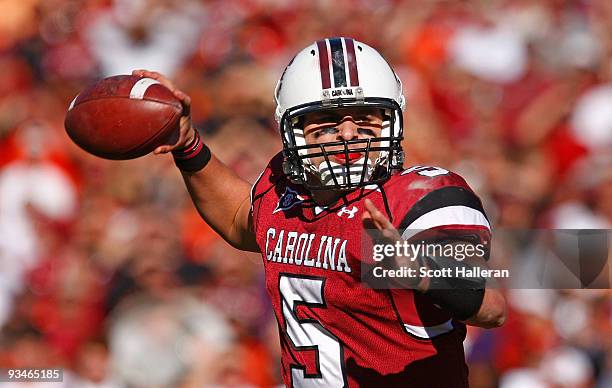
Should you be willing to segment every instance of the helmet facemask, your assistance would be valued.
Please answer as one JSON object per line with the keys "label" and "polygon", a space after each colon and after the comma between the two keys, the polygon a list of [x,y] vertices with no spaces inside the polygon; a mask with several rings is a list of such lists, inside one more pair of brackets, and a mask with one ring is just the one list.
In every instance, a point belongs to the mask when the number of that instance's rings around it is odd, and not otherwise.
{"label": "helmet facemask", "polygon": [[[402,169],[403,153],[401,148],[402,134],[402,116],[400,106],[393,100],[372,98],[367,101],[361,101],[344,99],[334,102],[306,104],[286,111],[281,121],[281,127],[285,158],[284,171],[293,182],[300,184],[311,190],[349,190],[368,185],[381,183],[388,179],[393,169]],[[380,136],[375,138],[344,140],[314,144],[306,144],[303,125],[303,116],[308,113],[329,110],[335,110],[350,107],[380,108],[384,112]],[[361,158],[355,161],[350,159],[349,154],[360,154]],[[322,161],[315,165],[313,160],[321,157]],[[340,155],[344,163],[336,159],[334,155]]]}

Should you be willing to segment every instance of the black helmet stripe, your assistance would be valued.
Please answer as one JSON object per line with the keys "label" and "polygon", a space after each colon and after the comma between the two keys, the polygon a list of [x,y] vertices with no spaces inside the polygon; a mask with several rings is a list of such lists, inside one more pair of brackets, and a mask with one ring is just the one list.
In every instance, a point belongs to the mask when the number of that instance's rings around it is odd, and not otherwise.
{"label": "black helmet stripe", "polygon": [[331,54],[332,68],[334,80],[334,85],[337,89],[337,87],[346,87],[347,85],[346,73],[345,68],[344,51],[341,38],[332,38],[329,39]]}

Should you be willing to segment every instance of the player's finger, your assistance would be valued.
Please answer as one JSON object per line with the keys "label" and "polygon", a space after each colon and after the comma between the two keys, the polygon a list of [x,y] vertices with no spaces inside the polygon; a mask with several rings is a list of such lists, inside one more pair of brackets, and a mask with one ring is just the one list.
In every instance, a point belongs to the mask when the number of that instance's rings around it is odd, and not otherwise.
{"label": "player's finger", "polygon": [[145,77],[154,79],[158,81],[176,95],[175,92],[176,88],[172,82],[162,74],[158,72],[141,69],[132,71],[133,75],[141,77]]}
{"label": "player's finger", "polygon": [[184,106],[188,106],[191,105],[191,98],[185,93],[180,90],[176,89],[174,92],[174,95],[182,102]]}
{"label": "player's finger", "polygon": [[382,228],[386,228],[392,226],[390,222],[386,216],[373,204],[371,200],[365,198],[365,205],[366,209],[369,213],[374,223],[381,226]]}
{"label": "player's finger", "polygon": [[367,210],[363,212],[362,218],[362,222],[365,229],[377,229],[377,228],[372,218],[367,211]]}
{"label": "player's finger", "polygon": [[145,77],[152,78],[158,80],[165,79],[160,73],[143,69],[140,69],[132,71],[132,75],[141,77]]}
{"label": "player's finger", "polygon": [[142,75],[153,78],[158,79],[165,78],[161,73],[154,71],[143,69],[140,69],[133,71],[133,75]]}
{"label": "player's finger", "polygon": [[167,146],[169,147],[169,151],[172,151],[185,148],[186,146],[186,140],[185,142],[186,137],[185,134],[181,133],[178,140],[172,145],[171,146]]}
{"label": "player's finger", "polygon": [[364,226],[367,229],[375,229],[380,230],[384,228],[382,224],[380,223],[379,219],[374,217],[372,213],[368,210],[366,209],[363,213],[362,218]]}
{"label": "player's finger", "polygon": [[374,216],[378,210],[369,199],[365,199],[365,209],[362,216],[362,219],[365,227],[370,229],[375,228],[379,230],[383,227],[382,226],[379,220],[379,217]]}
{"label": "player's finger", "polygon": [[190,114],[191,98],[185,93],[177,89],[173,91],[174,95],[180,100],[183,108],[183,115],[185,116],[189,116]]}
{"label": "player's finger", "polygon": [[154,150],[154,154],[157,154],[155,155],[166,153],[170,151],[169,147],[167,146],[159,146]]}
{"label": "player's finger", "polygon": [[372,222],[382,234],[385,238],[392,239],[398,239],[401,237],[397,230],[385,215],[373,204],[371,200],[365,198],[365,204],[366,210],[371,218]]}
{"label": "player's finger", "polygon": [[391,229],[387,228],[382,230],[382,233],[385,238],[390,240],[397,241],[401,240],[401,236],[398,231],[394,228]]}
{"label": "player's finger", "polygon": [[144,76],[158,80],[161,83],[166,87],[173,93],[176,98],[180,100],[184,110],[184,115],[189,115],[190,113],[191,98],[187,94],[176,88],[172,81],[167,78],[161,74],[156,72],[150,72],[146,71],[142,74]]}
{"label": "player's finger", "polygon": [[172,82],[167,78],[160,73],[154,71],[150,71],[142,69],[132,70],[132,75],[141,77],[145,77],[154,79],[158,81],[172,92],[176,98],[180,100],[183,107],[183,115],[188,116],[190,115],[190,111],[191,99],[187,94],[176,88]]}

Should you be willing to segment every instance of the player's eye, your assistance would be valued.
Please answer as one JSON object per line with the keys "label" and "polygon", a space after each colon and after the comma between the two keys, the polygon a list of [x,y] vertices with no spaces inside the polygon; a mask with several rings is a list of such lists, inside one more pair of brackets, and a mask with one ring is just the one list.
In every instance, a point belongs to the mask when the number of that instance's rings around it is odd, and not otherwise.
{"label": "player's eye", "polygon": [[361,127],[357,129],[357,131],[359,134],[371,137],[377,137],[377,133],[375,132],[373,128]]}
{"label": "player's eye", "polygon": [[317,130],[314,133],[315,138],[318,137],[325,135],[331,134],[335,134],[339,131],[338,130],[336,127],[332,126],[328,127],[324,127]]}

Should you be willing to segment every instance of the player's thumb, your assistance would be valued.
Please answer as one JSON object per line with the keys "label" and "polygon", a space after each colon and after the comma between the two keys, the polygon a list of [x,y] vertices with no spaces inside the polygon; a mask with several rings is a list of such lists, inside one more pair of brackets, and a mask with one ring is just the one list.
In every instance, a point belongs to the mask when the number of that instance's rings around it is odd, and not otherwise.
{"label": "player's thumb", "polygon": [[169,152],[170,148],[167,146],[159,146],[152,152],[157,155],[159,154],[163,154]]}

